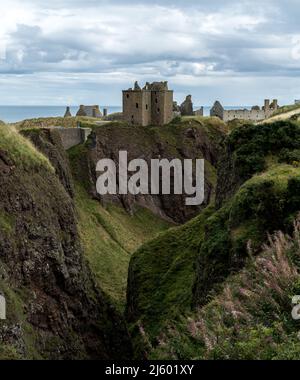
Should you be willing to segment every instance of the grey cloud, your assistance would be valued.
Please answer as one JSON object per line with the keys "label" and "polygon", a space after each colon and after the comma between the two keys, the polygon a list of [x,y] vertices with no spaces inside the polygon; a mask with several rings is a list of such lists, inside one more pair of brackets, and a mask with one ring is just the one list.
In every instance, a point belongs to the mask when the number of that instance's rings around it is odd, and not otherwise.
{"label": "grey cloud", "polygon": [[[29,22],[15,25],[15,29],[8,32],[9,42],[5,60],[0,60],[0,73],[13,76],[23,73],[29,77],[45,73],[86,74],[92,73],[101,77],[121,75],[125,82],[128,77],[146,78],[154,76],[165,77],[176,82],[177,78],[183,76],[194,78],[218,77],[229,75],[238,79],[244,76],[251,76],[259,81],[261,77],[281,77],[292,78],[300,75],[300,59],[292,58],[293,38],[300,34],[299,22],[300,14],[298,0],[263,0],[198,1],[190,0],[152,0],[150,6],[149,1],[125,0],[52,0],[47,6],[43,1],[27,0],[23,3],[33,6],[33,19]],[[83,82],[77,81],[77,92],[82,93]],[[96,91],[92,84],[88,84],[89,91]],[[126,14],[126,6],[132,10]],[[45,90],[51,91],[51,86]],[[209,83],[208,88],[214,87]]]}

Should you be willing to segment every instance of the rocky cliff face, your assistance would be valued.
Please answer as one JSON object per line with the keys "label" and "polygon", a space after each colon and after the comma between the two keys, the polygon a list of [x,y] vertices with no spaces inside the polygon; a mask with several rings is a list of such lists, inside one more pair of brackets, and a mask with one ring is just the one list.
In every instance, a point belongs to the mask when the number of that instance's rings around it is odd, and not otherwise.
{"label": "rocky cliff face", "polygon": [[137,158],[141,158],[147,161],[150,168],[150,159],[165,159],[171,160],[175,158],[186,159],[197,159],[202,158],[206,159],[205,176],[205,203],[200,206],[186,207],[185,202],[186,195],[128,195],[108,195],[99,197],[103,203],[113,202],[123,206],[128,212],[133,213],[136,205],[144,207],[149,209],[159,216],[177,223],[183,223],[198,214],[210,201],[214,193],[215,177],[215,167],[218,157],[218,142],[222,136],[221,127],[221,121],[218,126],[208,125],[195,120],[188,120],[158,128],[131,127],[120,124],[113,124],[104,128],[96,128],[90,140],[87,154],[89,158],[86,169],[90,173],[89,177],[93,179],[93,185],[91,189],[94,197],[98,197],[95,190],[96,177],[95,168],[97,161],[104,158],[111,158],[118,164],[120,150],[128,151],[128,162]]}
{"label": "rocky cliff face", "polygon": [[85,262],[77,230],[75,210],[71,196],[73,192],[72,183],[63,151],[56,140],[57,136],[47,131],[27,133],[42,151],[48,155],[56,171],[50,165],[26,140],[6,127],[0,126],[0,289],[7,301],[7,320],[0,322],[0,358],[103,359],[129,358],[131,351],[126,329],[122,319],[117,313],[101,290],[96,287],[92,275]]}

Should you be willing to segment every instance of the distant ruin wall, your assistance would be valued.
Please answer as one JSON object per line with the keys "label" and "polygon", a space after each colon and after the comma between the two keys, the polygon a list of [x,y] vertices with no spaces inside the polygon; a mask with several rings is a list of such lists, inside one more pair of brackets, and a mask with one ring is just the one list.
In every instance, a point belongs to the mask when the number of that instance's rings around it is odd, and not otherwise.
{"label": "distant ruin wall", "polygon": [[266,118],[266,114],[264,110],[224,110],[223,115],[223,120],[226,122],[236,119],[238,119],[256,121],[264,120]]}
{"label": "distant ruin wall", "polygon": [[256,110],[256,109],[249,110],[245,109],[246,110],[224,110],[223,113],[223,121],[226,122],[236,119],[246,120],[253,121],[259,121],[264,120],[272,116],[272,114],[276,111],[272,109],[265,110],[263,109]]}
{"label": "distant ruin wall", "polygon": [[225,122],[228,122],[237,119],[256,122],[266,119],[272,116],[277,110],[279,108],[277,99],[274,99],[272,104],[269,99],[265,99],[263,107],[255,106],[252,107],[251,110],[247,109],[225,110],[219,101],[215,102],[210,112],[210,116],[216,116],[220,118]]}
{"label": "distant ruin wall", "polygon": [[60,135],[64,149],[68,150],[69,149],[77,145],[81,144],[85,142],[92,131],[90,128],[68,128],[58,127],[56,128]]}

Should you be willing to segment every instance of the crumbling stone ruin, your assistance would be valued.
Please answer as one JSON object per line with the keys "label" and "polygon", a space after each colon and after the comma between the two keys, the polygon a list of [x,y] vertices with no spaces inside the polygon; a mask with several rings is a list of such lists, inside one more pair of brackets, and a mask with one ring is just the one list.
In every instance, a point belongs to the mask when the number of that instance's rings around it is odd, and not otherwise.
{"label": "crumbling stone ruin", "polygon": [[210,112],[210,116],[215,116],[221,119],[226,122],[236,119],[246,120],[253,121],[259,121],[264,120],[272,116],[273,113],[279,108],[277,99],[274,99],[271,104],[269,99],[264,100],[264,105],[261,109],[259,106],[253,106],[250,110],[246,109],[236,110],[225,110],[219,101],[216,101]]}
{"label": "crumbling stone ruin", "polygon": [[155,82],[151,84],[147,82],[143,89],[139,86],[138,82],[135,82],[134,87],[127,90],[123,91],[123,119],[131,125],[138,125],[142,126],[157,125],[159,126],[167,124],[173,120],[173,91],[168,89],[168,82]]}
{"label": "crumbling stone ruin", "polygon": [[180,107],[181,115],[184,116],[193,116],[194,114],[193,106],[192,97],[191,95],[188,95],[185,100],[181,105]]}
{"label": "crumbling stone ruin", "polygon": [[202,107],[194,112],[194,115],[197,116],[204,116],[204,108],[202,105]]}
{"label": "crumbling stone ruin", "polygon": [[76,116],[80,116],[98,118],[102,118],[103,115],[102,114],[98,105],[88,106],[80,105],[80,107],[76,115]]}
{"label": "crumbling stone ruin", "polygon": [[68,117],[72,117],[72,115],[70,111],[70,107],[66,107],[66,111],[64,117],[64,118]]}
{"label": "crumbling stone ruin", "polygon": [[224,114],[224,109],[220,102],[218,101],[216,101],[210,111],[210,116],[213,117],[218,117],[223,120]]}
{"label": "crumbling stone ruin", "polygon": [[181,115],[180,107],[177,102],[178,101],[173,101],[173,112],[177,114],[177,115]]}
{"label": "crumbling stone ruin", "polygon": [[190,95],[188,95],[183,103],[179,106],[177,102],[175,100],[173,103],[173,111],[176,117],[177,116],[203,116],[204,114],[204,107],[202,107],[194,112],[193,107],[192,96]]}

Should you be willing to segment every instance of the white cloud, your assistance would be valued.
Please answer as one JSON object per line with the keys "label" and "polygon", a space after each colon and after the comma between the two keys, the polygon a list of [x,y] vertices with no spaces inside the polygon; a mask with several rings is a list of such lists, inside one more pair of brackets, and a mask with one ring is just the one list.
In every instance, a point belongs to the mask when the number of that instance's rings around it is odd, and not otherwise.
{"label": "white cloud", "polygon": [[[116,0],[106,1],[54,0],[49,4],[36,0],[0,0],[3,17],[0,26],[0,82],[5,91],[6,96],[0,94],[0,102],[8,102],[9,94],[12,90],[11,83],[15,78],[14,91],[28,84],[32,89],[26,101],[56,102],[60,84],[65,87],[59,91],[64,94],[72,91],[72,97],[76,103],[86,95],[88,101],[95,98],[101,91],[114,103],[119,102],[119,91],[136,78],[140,80],[161,79],[165,77],[182,91],[190,92],[189,86],[195,88],[195,83],[200,83],[197,92],[202,91],[201,84],[205,84],[206,95],[212,93],[220,82],[220,78],[229,78],[236,83],[245,84],[244,78],[250,78],[253,85],[252,94],[246,89],[240,88],[240,92],[246,92],[251,98],[260,88],[261,77],[295,77],[300,73],[299,44],[299,31],[295,30],[297,25],[295,17],[300,11],[293,0],[288,0],[291,10],[279,1],[266,0],[262,3],[257,1],[200,1],[152,0],[154,1]],[[43,83],[44,88],[38,88],[37,82]],[[230,92],[227,99],[234,98]],[[113,96],[112,89],[118,93]],[[15,99],[12,93],[10,100]]]}

